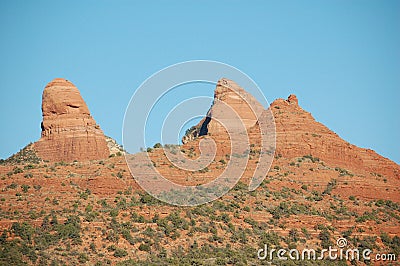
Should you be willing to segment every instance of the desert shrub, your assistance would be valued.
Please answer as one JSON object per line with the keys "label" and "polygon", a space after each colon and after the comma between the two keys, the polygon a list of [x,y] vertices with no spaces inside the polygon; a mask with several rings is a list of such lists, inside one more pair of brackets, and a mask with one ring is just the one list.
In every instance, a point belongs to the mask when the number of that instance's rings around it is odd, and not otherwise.
{"label": "desert shrub", "polygon": [[160,201],[149,194],[148,193],[144,193],[140,195],[140,199],[139,201],[144,204],[149,205],[156,205],[163,204]]}
{"label": "desert shrub", "polygon": [[304,154],[303,159],[308,159],[312,161],[313,163],[318,162],[321,160],[317,157],[313,157],[312,155],[305,155]]}
{"label": "desert shrub", "polygon": [[155,234],[155,229],[154,231],[151,227],[147,227],[142,233],[144,235],[150,238],[153,238]]}
{"label": "desert shrub", "polygon": [[392,200],[386,200],[380,199],[375,202],[375,204],[376,206],[381,207],[385,207],[392,210],[396,210],[400,211],[400,205],[396,202],[390,201]]}
{"label": "desert shrub", "polygon": [[210,171],[208,167],[206,167],[197,171],[200,173],[205,173]]}
{"label": "desert shrub", "polygon": [[0,247],[0,263],[3,265],[7,265],[22,266],[27,265],[27,261],[24,260],[23,256],[22,247],[21,243],[17,240],[12,240],[14,241],[7,241],[1,244]]}
{"label": "desert shrub", "polygon": [[272,215],[274,219],[279,219],[283,217],[288,217],[290,214],[289,210],[289,206],[287,202],[281,202],[279,205],[269,210],[269,211]]}
{"label": "desert shrub", "polygon": [[13,174],[23,173],[23,169],[22,169],[19,167],[14,167],[13,170]]}
{"label": "desert shrub", "polygon": [[337,180],[335,179],[331,179],[331,180],[327,185],[325,189],[322,193],[324,195],[331,195],[332,190],[337,186]]}
{"label": "desert shrub", "polygon": [[23,176],[26,178],[32,178],[33,176],[33,174],[31,173],[27,173]]}
{"label": "desert shrub", "polygon": [[347,170],[345,169],[339,168],[341,167],[337,167],[336,166],[335,171],[338,171],[339,173],[339,177],[346,176],[346,175],[348,176],[352,176],[350,177],[355,176]]}
{"label": "desert shrub", "polygon": [[135,243],[135,241],[130,232],[131,231],[125,228],[121,230],[121,234],[123,238],[127,240],[131,245],[134,245]]}
{"label": "desert shrub", "polygon": [[248,237],[246,231],[241,228],[239,228],[239,230],[232,232],[231,240],[232,242],[236,242],[238,241],[243,244],[246,244],[248,240]]}
{"label": "desert shrub", "polygon": [[119,213],[119,209],[117,208],[113,208],[115,209],[111,209],[109,213],[111,217],[117,217]]}
{"label": "desert shrub", "polygon": [[155,149],[162,148],[163,147],[161,143],[157,143],[155,144],[154,144],[153,148]]}
{"label": "desert shrub", "polygon": [[82,191],[78,192],[79,197],[85,200],[87,200],[89,195],[91,195],[91,191],[88,189],[84,190],[86,191]]}
{"label": "desert shrub", "polygon": [[264,248],[264,244],[266,244],[270,247],[279,247],[280,243],[280,239],[281,240],[279,236],[276,232],[267,232],[263,231],[259,237],[259,247]]}
{"label": "desert shrub", "polygon": [[314,190],[310,193],[312,194],[308,196],[307,195],[306,200],[313,201],[319,201],[323,200],[323,198],[320,192]]}
{"label": "desert shrub", "polygon": [[86,212],[84,218],[85,216],[85,221],[90,222],[94,221],[98,215],[98,213],[97,212],[89,211],[90,212]]}
{"label": "desert shrub", "polygon": [[29,185],[23,184],[22,186],[21,184],[22,191],[25,193],[27,193],[30,187]]}
{"label": "desert shrub", "polygon": [[141,245],[140,243],[139,250],[142,251],[150,252],[150,246],[147,244],[142,243]]}
{"label": "desert shrub", "polygon": [[79,216],[69,216],[65,224],[60,224],[56,225],[56,228],[59,238],[64,239],[69,239],[76,240],[73,242],[77,244],[81,242],[80,231],[81,233],[81,226],[80,221],[81,223]]}
{"label": "desert shrub", "polygon": [[29,224],[26,222],[20,223],[16,222],[18,223],[13,223],[11,227],[11,232],[15,234],[17,236],[21,237],[21,239],[25,240],[29,243],[31,242],[33,235],[35,231],[33,227]]}
{"label": "desert shrub", "polygon": [[229,215],[225,213],[222,213],[220,216],[220,220],[227,224],[228,223],[232,220],[231,219]]}
{"label": "desert shrub", "polygon": [[376,245],[376,241],[377,237],[375,236],[365,236],[361,239],[357,239],[358,241],[358,247],[361,249],[368,249],[373,250],[377,247]]}
{"label": "desert shrub", "polygon": [[302,227],[301,230],[303,234],[306,238],[306,239],[310,239],[311,237],[311,235],[305,227]]}
{"label": "desert shrub", "polygon": [[289,242],[293,242],[297,243],[295,242],[299,241],[299,234],[297,229],[293,228],[289,230],[288,238]]}
{"label": "desert shrub", "polygon": [[88,258],[87,254],[83,253],[79,253],[78,258],[78,262],[82,264],[87,263],[85,262],[89,261],[89,256]]}
{"label": "desert shrub", "polygon": [[17,184],[13,182],[14,183],[9,184],[11,185],[6,186],[6,189],[16,189],[18,186],[18,184]]}
{"label": "desert shrub", "polygon": [[59,240],[57,235],[52,234],[48,231],[46,230],[49,228],[44,228],[44,230],[41,230],[38,234],[34,236],[35,248],[38,250],[43,250],[47,249],[51,246],[57,244]]}
{"label": "desert shrub", "polygon": [[136,214],[138,213],[132,212],[131,214],[131,220],[134,222],[139,223],[143,223],[147,222],[145,218],[144,217],[144,216]]}
{"label": "desert shrub", "polygon": [[400,237],[398,236],[394,236],[393,238],[389,238],[391,237],[386,233],[384,231],[380,236],[380,237],[382,241],[387,247],[391,248],[391,252],[392,252],[397,255],[396,256],[397,258],[400,254]]}
{"label": "desert shrub", "polygon": [[94,253],[96,253],[96,246],[94,242],[90,243],[90,247],[89,245],[90,250]]}
{"label": "desert shrub", "polygon": [[119,171],[117,174],[118,179],[119,178],[123,178],[123,172]]}
{"label": "desert shrub", "polygon": [[170,221],[171,221],[172,224],[174,228],[179,229],[184,229],[184,230],[188,229],[188,222],[184,219],[180,217],[180,213],[178,212],[173,212],[167,216],[166,219]]}
{"label": "desert shrub", "polygon": [[128,252],[127,251],[123,249],[117,248],[114,253],[114,257],[115,257],[119,258],[124,257],[128,255]]}
{"label": "desert shrub", "polygon": [[118,231],[115,227],[114,229],[109,230],[107,233],[106,239],[111,242],[118,243],[120,236]]}
{"label": "desert shrub", "polygon": [[379,219],[377,215],[377,211],[375,210],[373,210],[370,212],[367,211],[363,213],[364,214],[360,216],[355,219],[356,223],[361,223],[365,222],[369,220],[372,220],[379,221]]}
{"label": "desert shrub", "polygon": [[333,242],[330,239],[330,235],[329,231],[325,228],[320,232],[319,237],[320,241],[321,239],[321,246],[326,249],[330,248],[329,247],[329,246],[333,246]]}

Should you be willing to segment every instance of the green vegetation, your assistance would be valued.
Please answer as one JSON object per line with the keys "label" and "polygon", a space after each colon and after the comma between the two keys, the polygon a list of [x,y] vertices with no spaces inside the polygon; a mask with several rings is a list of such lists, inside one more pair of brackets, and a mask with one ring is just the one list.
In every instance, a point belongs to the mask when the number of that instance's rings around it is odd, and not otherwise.
{"label": "green vegetation", "polygon": [[319,201],[323,200],[323,198],[320,192],[314,190],[310,193],[312,194],[306,197],[306,199],[310,201]]}
{"label": "green vegetation", "polygon": [[15,154],[5,160],[0,160],[0,165],[9,164],[13,165],[16,164],[38,164],[42,161],[36,154],[32,147],[32,142]]}
{"label": "green vegetation", "polygon": [[[319,159],[309,155],[283,160],[282,167],[276,166],[257,190],[249,192],[247,183],[239,181],[226,196],[212,202],[194,207],[177,207],[164,203],[145,192],[139,191],[124,178],[125,172],[117,158],[91,162],[90,168],[96,173],[107,167],[113,175],[122,179],[117,182],[126,182],[126,186],[107,196],[102,196],[89,190],[86,185],[92,181],[80,172],[69,169],[80,165],[61,163],[46,165],[44,172],[73,198],[64,201],[63,194],[49,192],[33,180],[23,178],[41,177],[37,169],[43,165],[8,166],[9,179],[6,172],[2,174],[4,195],[1,200],[4,207],[0,213],[1,218],[27,221],[15,223],[7,230],[0,232],[0,265],[83,265],[109,265],[113,263],[120,265],[205,265],[254,265],[263,264],[256,258],[257,250],[266,244],[272,248],[293,248],[307,246],[323,248],[333,245],[338,235],[345,237],[355,247],[367,247],[377,250],[381,249],[399,254],[399,237],[382,233],[379,238],[366,235],[376,228],[375,224],[394,224],[400,220],[400,208],[397,202],[384,199],[366,201],[362,195],[341,197],[337,184],[342,180],[334,174],[328,183],[310,182],[308,175],[316,175],[322,170],[329,170]],[[337,261],[314,261],[310,262],[298,261],[285,262],[273,260],[273,265],[342,265]],[[299,170],[288,165],[309,167],[310,162],[318,164],[313,172],[307,171],[296,180]],[[319,224],[314,228],[299,224],[304,216],[306,222],[315,219]],[[10,209],[15,202],[33,207],[28,210]],[[43,196],[43,210],[35,204],[37,195]],[[214,166],[226,165],[228,158],[213,161]],[[342,229],[333,227],[348,222],[354,223],[350,228]],[[181,151],[189,156],[196,150],[192,147]],[[352,173],[342,169],[335,171],[348,175]],[[206,173],[214,168],[200,170]],[[155,144],[152,149],[163,147]],[[68,168],[65,173],[61,166]],[[184,148],[177,146],[177,151]]]}
{"label": "green vegetation", "polygon": [[337,167],[336,166],[335,171],[338,171],[339,173],[339,177],[346,176],[348,176],[353,177],[354,175],[348,171],[348,170]]}
{"label": "green vegetation", "polygon": [[396,235],[391,238],[388,234],[384,233],[382,233],[380,237],[382,241],[385,245],[386,246],[390,248],[390,252],[391,252],[397,255],[395,256],[398,258],[400,254],[400,237]]}
{"label": "green vegetation", "polygon": [[321,239],[321,246],[326,249],[330,248],[329,247],[329,246],[333,246],[333,242],[331,240],[331,235],[327,228],[325,228],[320,232],[319,237],[320,241]]}
{"label": "green vegetation", "polygon": [[22,191],[25,193],[27,193],[30,187],[31,186],[27,185],[23,184],[22,186],[21,184]]}
{"label": "green vegetation", "polygon": [[317,162],[321,161],[320,160],[318,157],[314,157],[311,155],[305,155],[301,158],[306,159],[307,159],[314,163]]}
{"label": "green vegetation", "polygon": [[161,143],[157,143],[155,144],[154,144],[153,148],[155,149],[162,148],[163,147]]}
{"label": "green vegetation", "polygon": [[[6,265],[26,265],[27,259],[31,263],[37,263],[45,259],[44,254],[36,251],[43,251],[51,246],[55,246],[62,241],[66,241],[73,245],[78,245],[82,243],[81,236],[81,228],[79,216],[70,216],[64,224],[59,224],[55,216],[50,220],[49,216],[46,216],[43,220],[42,226],[38,228],[32,226],[26,222],[18,223],[13,223],[9,231],[4,230],[0,238],[0,263]],[[6,240],[7,236],[19,237],[9,241]]]}
{"label": "green vegetation", "polygon": [[[127,251],[123,249],[117,248],[114,253],[114,257],[115,257],[119,258],[124,257],[128,255],[128,252]],[[140,247],[139,248],[140,250]]]}
{"label": "green vegetation", "polygon": [[322,193],[322,195],[331,195],[332,190],[335,188],[336,188],[337,184],[337,180],[336,179],[332,179],[327,185],[325,190]]}

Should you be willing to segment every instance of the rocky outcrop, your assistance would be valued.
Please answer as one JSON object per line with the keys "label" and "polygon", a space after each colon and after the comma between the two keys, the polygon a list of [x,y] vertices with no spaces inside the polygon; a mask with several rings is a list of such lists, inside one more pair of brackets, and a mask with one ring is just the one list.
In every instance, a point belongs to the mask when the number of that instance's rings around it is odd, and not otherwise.
{"label": "rocky outcrop", "polygon": [[[400,166],[394,162],[381,156],[372,150],[360,148],[347,142],[339,137],[338,135],[322,124],[316,121],[311,114],[300,107],[296,95],[290,95],[287,100],[281,99],[275,100],[270,106],[275,121],[276,133],[276,146],[275,155],[278,157],[290,158],[301,157],[310,155],[323,161],[330,166],[351,170],[357,172],[367,172],[396,178],[400,178]],[[220,148],[226,152],[226,148],[223,148],[229,140],[225,130],[218,122],[213,119],[213,115],[221,111],[221,105],[225,103],[233,108],[242,120],[250,137],[250,141],[254,147],[260,147],[260,129],[259,124],[254,113],[260,112],[266,112],[260,105],[254,104],[254,98],[232,81],[227,79],[221,79],[217,85],[214,96],[214,102],[204,119],[197,125],[188,130],[182,141],[184,144],[194,140],[203,135],[209,135],[218,143],[220,143]],[[255,112],[249,106],[256,106]],[[231,87],[235,87],[234,91],[228,88]],[[271,132],[272,128],[265,130]]]}
{"label": "rocky outcrop", "polygon": [[126,152],[123,148],[123,146],[117,143],[117,141],[110,137],[106,136],[105,135],[107,145],[110,153],[110,156],[121,155],[126,154]]}
{"label": "rocky outcrop", "polygon": [[372,150],[360,148],[341,139],[338,135],[322,124],[316,121],[310,113],[304,110],[299,106],[297,97],[294,95],[290,95],[287,100],[281,99],[275,100],[271,105],[274,115],[276,126],[277,142],[275,154],[287,158],[300,157],[306,155],[311,155],[320,159],[331,166],[346,168],[357,172],[361,170],[392,177],[400,178],[400,169],[399,165],[388,159],[381,156]]}
{"label": "rocky outcrop", "polygon": [[223,78],[218,81],[214,94],[214,100],[213,104],[207,113],[206,117],[201,120],[199,124],[188,130],[182,140],[183,144],[193,140],[197,137],[205,135],[210,135],[216,137],[220,136],[224,139],[227,130],[224,127],[237,124],[237,120],[232,117],[232,123],[225,124],[224,126],[215,119],[215,117],[228,117],[222,114],[228,108],[233,110],[241,120],[244,127],[248,130],[256,125],[257,119],[264,110],[263,106],[250,94],[233,81],[225,78]]}
{"label": "rocky outcrop", "polygon": [[102,131],[90,114],[88,107],[82,98],[79,91],[70,81],[61,78],[57,78],[46,85],[42,97],[42,108],[43,120],[41,124],[41,139],[34,144],[34,148],[38,154],[38,156],[44,160],[53,161],[63,161],[67,162],[76,160],[78,161],[93,160],[107,158],[110,154],[105,137]]}

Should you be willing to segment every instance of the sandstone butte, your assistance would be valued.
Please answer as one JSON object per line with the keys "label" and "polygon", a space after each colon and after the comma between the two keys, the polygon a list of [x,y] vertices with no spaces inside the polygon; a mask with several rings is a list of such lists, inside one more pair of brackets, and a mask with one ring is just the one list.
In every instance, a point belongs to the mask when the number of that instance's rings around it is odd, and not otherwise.
{"label": "sandstone butte", "polygon": [[75,161],[97,160],[107,158],[110,154],[104,134],[91,115],[88,108],[76,86],[68,80],[60,78],[56,78],[45,86],[42,97],[42,110],[43,120],[41,124],[41,136],[40,140],[34,143],[33,147],[41,159],[54,162],[60,161],[69,162]]}
{"label": "sandstone butte", "polygon": [[[275,157],[294,158],[309,155],[320,159],[329,165],[342,167],[356,172],[360,171],[379,174],[400,179],[400,169],[399,165],[369,149],[360,148],[345,141],[332,131],[322,124],[316,121],[311,114],[301,108],[295,95],[290,95],[287,100],[277,99],[270,106],[275,123],[275,127],[267,130],[276,130],[276,144]],[[33,144],[33,148],[41,159],[53,162],[65,161],[65,162],[107,159],[111,152],[103,132],[92,117],[86,104],[82,98],[78,89],[68,80],[57,78],[46,85],[42,98],[43,121],[41,125],[42,130],[40,140]],[[221,104],[224,103],[232,107],[243,121],[253,147],[260,149],[260,126],[254,113],[266,113],[263,107],[247,92],[232,80],[223,78],[218,81],[214,94],[214,103],[199,124],[192,127],[182,140],[183,147],[196,146],[203,135],[210,135],[217,143],[217,156],[222,157],[230,152],[229,137],[223,126],[213,119],[213,115],[222,112]],[[168,159],[157,152],[152,156],[157,158],[160,164],[164,165]],[[170,168],[164,173],[173,172]],[[249,163],[249,168],[256,168]],[[179,178],[171,178],[179,182]],[[254,108],[256,110],[251,110],[250,104]]]}
{"label": "sandstone butte", "polygon": [[[330,165],[338,166],[355,171],[360,170],[392,177],[400,179],[400,169],[399,165],[392,161],[381,156],[371,149],[360,148],[347,142],[339,137],[338,135],[322,124],[316,121],[311,114],[301,108],[295,95],[290,95],[287,100],[281,99],[275,100],[270,106],[275,121],[276,131],[276,148],[275,155],[279,157],[289,158],[300,157],[306,155],[310,155],[318,158]],[[260,129],[255,116],[248,103],[249,101],[254,107],[254,98],[233,81],[225,78],[218,81],[215,91],[214,99],[224,102],[235,110],[244,122],[249,135],[251,143],[259,144]],[[226,131],[218,122],[213,120],[213,113],[217,113],[219,108],[218,101],[214,101],[214,104],[207,113],[207,117],[201,120],[199,124],[191,128],[190,132],[182,139],[183,143],[188,143],[203,135],[209,135],[217,141],[220,149],[224,149],[229,138]],[[255,112],[263,112],[257,103]],[[226,147],[224,152],[219,152],[220,156],[225,153]],[[234,91],[228,87],[235,87]]]}
{"label": "sandstone butte", "polygon": [[[44,94],[42,139],[34,144],[40,156],[54,162],[45,164],[31,154],[32,150],[25,149],[0,164],[0,215],[0,231],[9,232],[1,240],[0,251],[12,258],[5,265],[39,265],[33,253],[40,258],[39,263],[51,259],[62,265],[82,265],[87,260],[86,264],[114,265],[130,260],[146,263],[156,255],[161,258],[153,263],[164,265],[166,255],[169,259],[187,255],[192,251],[201,257],[199,264],[212,263],[216,257],[226,262],[232,257],[243,259],[242,265],[260,265],[251,250],[271,237],[280,243],[276,246],[289,247],[287,240],[293,231],[302,241],[293,240],[298,248],[321,248],[321,236],[328,237],[334,244],[339,237],[346,237],[353,247],[374,246],[374,252],[390,253],[400,234],[400,165],[367,149],[359,148],[343,140],[300,107],[296,96],[276,100],[270,106],[276,126],[276,149],[272,166],[263,184],[250,193],[245,185],[259,162],[259,122],[241,96],[252,98],[233,81],[222,79],[218,82],[214,98],[231,106],[243,120],[250,137],[251,153],[241,184],[217,201],[191,208],[183,208],[161,203],[144,193],[129,173],[125,158],[119,155],[104,159],[109,154],[104,144],[96,144],[98,149],[81,157],[70,157],[79,145],[86,146],[90,135],[92,143],[103,143],[104,136],[90,115],[76,88],[68,81],[57,79],[47,86]],[[216,159],[203,171],[190,172],[177,168],[165,157],[163,148],[155,148],[149,153],[156,169],[168,178],[179,183],[200,184],[219,175],[229,163],[230,144],[227,132],[213,118],[222,109],[215,100],[205,118],[189,130],[182,145],[176,148],[183,152],[186,160],[197,158],[200,153],[198,144],[204,138],[213,138],[217,145]],[[76,234],[54,242],[52,236],[62,236],[64,226],[69,229],[71,215],[81,221],[77,240]],[[223,247],[229,245],[229,253],[213,250],[215,246]],[[126,256],[116,256],[114,249],[127,251]],[[58,225],[48,227],[50,217],[55,217]],[[183,221],[189,228],[173,225],[173,221]],[[229,225],[215,217],[229,217]],[[140,248],[144,242],[150,246],[150,252]],[[70,163],[55,162],[67,159],[79,161]],[[23,263],[18,264],[18,253],[22,254]],[[374,263],[357,262],[357,265],[374,265]],[[246,242],[238,241],[241,232]],[[167,235],[167,228],[177,231]],[[234,88],[238,93],[233,92],[229,87]],[[20,226],[12,226],[18,222]]]}

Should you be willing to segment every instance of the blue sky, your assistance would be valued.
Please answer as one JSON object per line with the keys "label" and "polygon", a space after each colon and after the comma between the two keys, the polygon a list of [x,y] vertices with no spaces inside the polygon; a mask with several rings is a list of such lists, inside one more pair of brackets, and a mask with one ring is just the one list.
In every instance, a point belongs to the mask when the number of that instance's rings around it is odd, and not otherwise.
{"label": "blue sky", "polygon": [[277,98],[285,98],[292,93],[297,94],[301,106],[315,117],[346,140],[361,147],[370,148],[395,161],[400,162],[399,122],[400,76],[400,1],[250,1],[121,1],[34,1],[12,0],[0,2],[0,28],[1,36],[0,49],[1,67],[0,71],[1,105],[0,158],[5,158],[40,137],[41,108],[41,94],[45,85],[54,78],[62,77],[72,81],[80,90],[92,114],[106,134],[121,142],[122,123],[125,109],[132,94],[143,81],[155,72],[172,64],[193,59],[207,59],[223,62],[236,67],[248,74],[261,88],[270,103]]}

